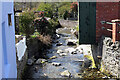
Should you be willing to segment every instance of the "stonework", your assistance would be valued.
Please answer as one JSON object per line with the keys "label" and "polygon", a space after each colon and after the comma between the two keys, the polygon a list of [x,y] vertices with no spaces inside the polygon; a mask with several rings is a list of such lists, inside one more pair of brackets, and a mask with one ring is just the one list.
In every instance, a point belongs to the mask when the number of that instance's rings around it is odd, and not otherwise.
{"label": "stonework", "polygon": [[120,72],[119,74],[120,71],[119,69],[120,69],[119,65],[120,67],[120,42],[116,41],[117,42],[113,43],[111,38],[105,37],[103,40],[103,44],[102,55],[101,66],[102,64],[102,69],[107,72],[114,76],[119,77],[120,76]]}
{"label": "stonework", "polygon": [[24,70],[26,66],[26,63],[28,58],[27,49],[23,57],[22,56],[22,60],[19,61],[17,55],[16,58],[17,56],[16,62],[17,60],[17,78],[21,79],[22,78],[22,74],[24,74]]}

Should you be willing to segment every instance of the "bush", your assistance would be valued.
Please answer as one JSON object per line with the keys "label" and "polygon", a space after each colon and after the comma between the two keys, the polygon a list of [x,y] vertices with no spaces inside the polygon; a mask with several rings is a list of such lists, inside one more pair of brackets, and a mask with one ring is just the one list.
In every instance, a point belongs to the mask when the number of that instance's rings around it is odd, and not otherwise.
{"label": "bush", "polygon": [[45,12],[44,16],[52,18],[53,16],[53,11],[54,7],[53,9],[52,4],[48,3],[40,3],[40,5],[38,7],[37,11],[45,11]]}
{"label": "bush", "polygon": [[35,19],[33,23],[34,26],[37,31],[42,34],[45,33],[46,33],[46,29],[48,29],[49,23],[47,19],[43,17],[40,18],[36,19]]}
{"label": "bush", "polygon": [[59,12],[59,17],[63,17],[61,18],[65,17],[63,16],[65,12],[65,11],[70,12],[71,10],[70,5],[71,7],[71,2],[62,2],[64,3],[60,3],[59,6],[58,10]]}
{"label": "bush", "polygon": [[34,33],[34,28],[31,23],[32,23],[32,22],[34,19],[34,13],[32,12],[26,12],[22,13],[22,14],[19,18],[20,34],[21,32],[21,34],[25,34],[27,38],[28,37],[30,37],[28,36]]}
{"label": "bush", "polygon": [[69,16],[69,15],[68,11],[64,11],[66,12],[63,14],[63,18],[66,20]]}

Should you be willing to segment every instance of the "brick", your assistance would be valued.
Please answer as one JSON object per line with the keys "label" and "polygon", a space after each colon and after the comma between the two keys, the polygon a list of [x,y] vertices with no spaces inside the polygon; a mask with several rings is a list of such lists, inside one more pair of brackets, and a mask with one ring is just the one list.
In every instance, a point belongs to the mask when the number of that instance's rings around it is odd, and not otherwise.
{"label": "brick", "polygon": [[[104,26],[106,28],[112,28],[112,25],[105,25],[107,24],[102,25],[100,22],[101,21],[110,21],[114,19],[118,19],[119,17],[120,16],[116,14],[119,14],[120,10],[118,9],[120,8],[119,5],[120,3],[118,2],[97,2],[96,5],[96,41],[98,41],[101,37],[102,35],[112,37],[112,33],[105,30],[102,30],[101,27]],[[116,40],[120,40],[120,35],[116,37],[118,39]],[[120,31],[120,27],[118,30]]]}

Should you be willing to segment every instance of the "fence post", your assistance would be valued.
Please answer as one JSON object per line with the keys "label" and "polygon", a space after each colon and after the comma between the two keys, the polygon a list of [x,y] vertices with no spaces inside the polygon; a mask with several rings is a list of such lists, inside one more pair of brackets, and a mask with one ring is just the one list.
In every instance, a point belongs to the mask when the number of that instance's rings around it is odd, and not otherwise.
{"label": "fence post", "polygon": [[112,23],[112,34],[113,44],[116,40],[116,23]]}

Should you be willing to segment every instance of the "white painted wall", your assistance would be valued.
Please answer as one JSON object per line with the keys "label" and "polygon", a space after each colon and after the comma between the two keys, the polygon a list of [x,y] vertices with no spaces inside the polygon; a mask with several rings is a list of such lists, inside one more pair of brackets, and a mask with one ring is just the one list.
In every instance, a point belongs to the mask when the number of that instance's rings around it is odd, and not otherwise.
{"label": "white painted wall", "polygon": [[[4,44],[5,44],[4,42],[3,44],[3,41],[2,42],[2,47],[0,43],[0,51],[3,51],[1,52],[0,53],[2,56],[3,54],[2,59],[3,57],[2,66],[3,66],[2,69],[2,77],[5,78],[15,78],[17,77],[17,73],[16,60],[15,44],[15,35],[14,20],[14,11],[12,10],[14,10],[13,6],[14,8],[14,3],[12,2],[2,2],[2,24],[5,23],[5,32],[6,42],[6,51],[7,55],[3,55],[5,54],[3,49],[2,49]],[[9,26],[8,23],[8,14],[11,13],[12,15],[12,26]],[[0,39],[3,40],[3,39],[2,38],[3,34],[2,33],[3,26],[1,26],[0,29]],[[7,63],[3,63],[5,62],[6,59],[7,61]]]}
{"label": "white painted wall", "polygon": [[[2,15],[1,13],[2,9],[2,3],[0,1],[0,63],[2,64],[2,53],[1,55],[2,51],[2,36],[1,31],[2,33],[1,29],[1,25],[2,27],[1,23],[2,25],[2,17],[1,19]],[[0,66],[0,80],[1,80],[2,76],[2,66],[1,64]]]}

